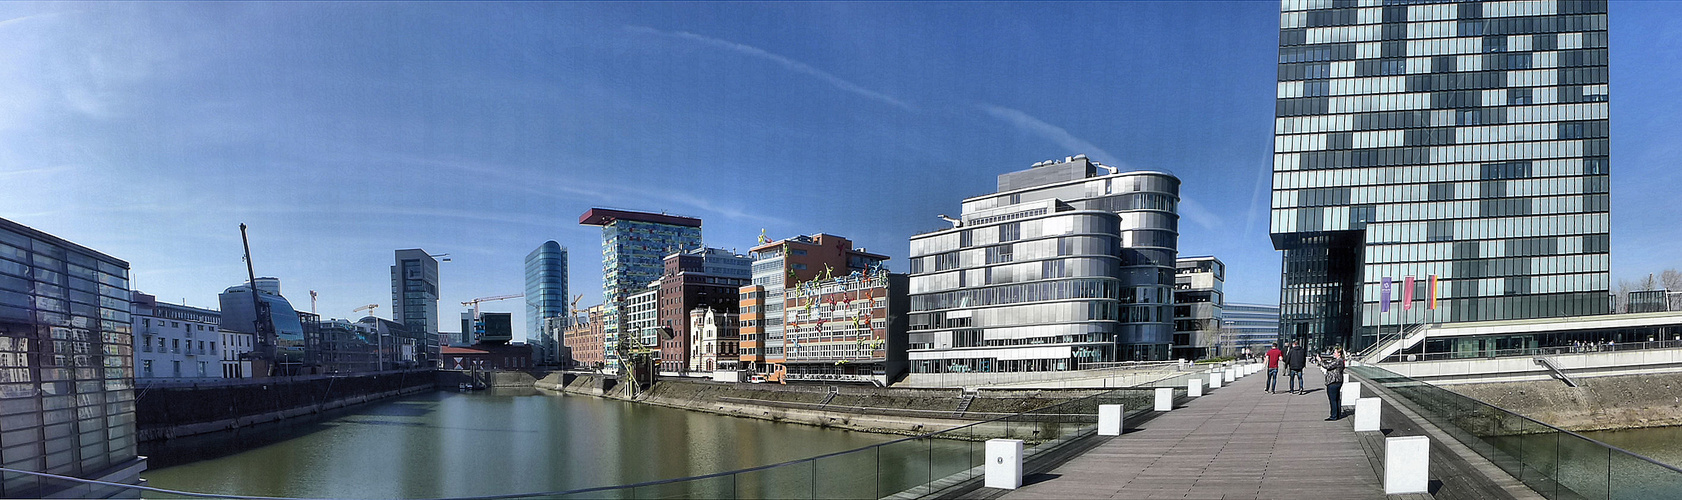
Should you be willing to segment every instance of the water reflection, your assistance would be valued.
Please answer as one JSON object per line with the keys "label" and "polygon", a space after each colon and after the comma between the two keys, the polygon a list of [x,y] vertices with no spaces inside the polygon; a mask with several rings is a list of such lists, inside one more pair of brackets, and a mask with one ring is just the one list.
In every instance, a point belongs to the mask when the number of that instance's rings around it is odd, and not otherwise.
{"label": "water reflection", "polygon": [[229,494],[354,498],[463,496],[563,490],[689,476],[786,461],[888,441],[894,437],[714,415],[581,396],[547,395],[529,390],[476,393],[434,392],[342,411],[313,422],[271,425],[215,435],[175,440],[147,447],[154,469],[142,475],[155,487]]}

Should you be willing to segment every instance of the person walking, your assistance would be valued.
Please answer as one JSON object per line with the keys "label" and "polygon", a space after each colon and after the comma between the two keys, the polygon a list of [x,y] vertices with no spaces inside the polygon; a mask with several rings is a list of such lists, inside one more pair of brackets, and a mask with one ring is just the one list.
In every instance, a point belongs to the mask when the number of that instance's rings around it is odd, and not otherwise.
{"label": "person walking", "polygon": [[1344,351],[1340,346],[1333,350],[1331,359],[1319,360],[1315,361],[1326,370],[1325,384],[1330,406],[1330,416],[1324,420],[1331,421],[1339,420],[1342,416],[1341,403],[1341,390],[1344,384],[1343,380],[1345,368]]}
{"label": "person walking", "polygon": [[1303,371],[1306,365],[1307,354],[1297,341],[1292,341],[1284,359],[1287,370],[1288,386],[1289,392],[1297,394],[1304,394],[1304,388]]}
{"label": "person walking", "polygon": [[1280,361],[1284,354],[1275,342],[1265,354],[1267,362],[1267,379],[1265,391],[1273,394],[1277,394],[1276,388],[1277,384],[1277,376],[1280,365]]}

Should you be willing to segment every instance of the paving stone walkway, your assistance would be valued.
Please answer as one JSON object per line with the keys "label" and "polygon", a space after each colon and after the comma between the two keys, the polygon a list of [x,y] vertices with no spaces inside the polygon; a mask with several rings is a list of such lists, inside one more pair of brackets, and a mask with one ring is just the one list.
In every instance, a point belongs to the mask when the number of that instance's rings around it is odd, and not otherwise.
{"label": "paving stone walkway", "polygon": [[[1025,486],[1003,496],[1014,499],[1114,498],[1119,499],[1334,499],[1384,498],[1382,485],[1352,428],[1352,415],[1338,421],[1323,421],[1329,412],[1322,375],[1312,367],[1304,372],[1309,392],[1305,395],[1264,393],[1266,371],[1256,373],[1200,397],[1127,431],[1047,473],[1027,477]],[[1286,386],[1284,371],[1280,372],[1279,387]]]}

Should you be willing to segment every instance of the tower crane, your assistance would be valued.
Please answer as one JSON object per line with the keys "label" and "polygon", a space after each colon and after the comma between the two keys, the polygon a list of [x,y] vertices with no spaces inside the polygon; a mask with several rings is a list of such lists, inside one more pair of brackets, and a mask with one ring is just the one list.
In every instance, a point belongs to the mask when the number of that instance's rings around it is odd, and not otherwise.
{"label": "tower crane", "polygon": [[476,320],[480,317],[479,304],[483,302],[490,302],[523,297],[524,293],[518,294],[502,295],[476,298],[469,301],[461,302],[462,306],[472,306],[472,317]]}
{"label": "tower crane", "polygon": [[519,294],[513,294],[492,296],[476,298],[469,301],[461,302],[462,306],[472,306],[472,331],[473,338],[477,341],[485,334],[485,325],[480,313],[479,304],[485,302],[491,302],[515,298],[524,297],[523,293]]}
{"label": "tower crane", "polygon": [[376,303],[372,303],[367,305],[359,307],[353,310],[353,313],[368,311],[369,316],[375,316],[375,310],[381,306]]}

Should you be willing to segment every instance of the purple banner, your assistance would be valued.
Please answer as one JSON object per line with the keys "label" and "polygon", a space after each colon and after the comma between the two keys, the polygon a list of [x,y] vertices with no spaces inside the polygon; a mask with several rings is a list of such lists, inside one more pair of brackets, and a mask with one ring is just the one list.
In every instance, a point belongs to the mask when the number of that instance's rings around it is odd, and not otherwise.
{"label": "purple banner", "polygon": [[1389,277],[1383,277],[1381,280],[1380,296],[1381,312],[1388,312],[1390,308],[1392,279]]}

